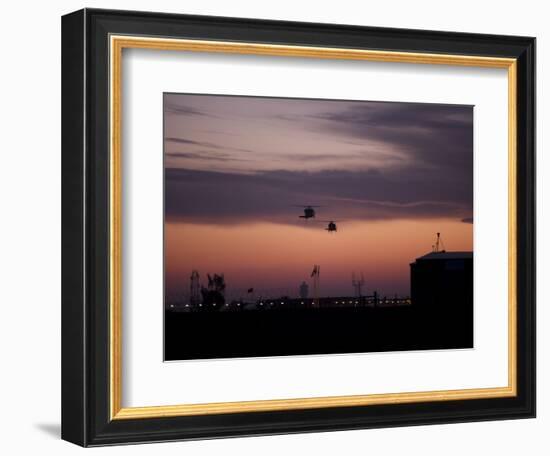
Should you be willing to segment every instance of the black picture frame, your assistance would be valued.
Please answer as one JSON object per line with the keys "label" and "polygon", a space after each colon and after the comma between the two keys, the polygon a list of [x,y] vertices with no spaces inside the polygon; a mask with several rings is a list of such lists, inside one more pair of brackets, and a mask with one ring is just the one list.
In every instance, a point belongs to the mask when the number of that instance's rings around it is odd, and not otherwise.
{"label": "black picture frame", "polygon": [[[62,438],[84,447],[128,443],[401,426],[535,417],[535,39],[528,37],[488,35],[215,17],[90,9],[85,9],[64,16],[62,20]],[[510,397],[355,406],[116,420],[112,420],[110,411],[109,286],[109,38],[113,34],[213,40],[390,51],[517,58],[517,220],[517,286],[517,395]]]}

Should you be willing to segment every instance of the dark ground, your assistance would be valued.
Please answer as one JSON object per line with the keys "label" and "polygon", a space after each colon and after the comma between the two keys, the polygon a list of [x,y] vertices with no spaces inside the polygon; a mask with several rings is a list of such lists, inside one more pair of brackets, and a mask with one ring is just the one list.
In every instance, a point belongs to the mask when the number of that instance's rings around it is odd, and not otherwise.
{"label": "dark ground", "polygon": [[441,310],[424,309],[414,306],[381,308],[349,308],[262,310],[223,312],[193,312],[181,313],[167,311],[165,315],[165,360],[298,355],[371,352],[462,348],[473,348],[473,313],[471,308],[459,310]]}

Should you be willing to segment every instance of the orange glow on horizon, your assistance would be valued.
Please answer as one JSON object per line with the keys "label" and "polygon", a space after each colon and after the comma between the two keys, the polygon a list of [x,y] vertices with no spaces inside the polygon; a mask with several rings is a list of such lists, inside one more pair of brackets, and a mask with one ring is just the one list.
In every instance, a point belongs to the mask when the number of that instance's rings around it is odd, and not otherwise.
{"label": "orange glow on horizon", "polygon": [[189,277],[193,269],[198,270],[204,284],[207,273],[225,273],[228,290],[253,288],[258,291],[280,289],[296,295],[299,284],[303,281],[309,282],[310,274],[314,264],[321,265],[321,295],[334,296],[341,294],[352,295],[351,276],[352,272],[364,274],[368,293],[376,290],[391,297],[394,293],[405,295],[409,293],[409,264],[418,257],[430,252],[437,232],[441,232],[446,249],[450,251],[473,251],[473,225],[450,219],[412,220],[362,221],[338,223],[338,233],[328,233],[322,224],[309,221],[290,225],[267,223],[254,223],[227,225],[192,224],[177,222],[165,224],[165,264],[167,292],[187,292],[189,287]]}

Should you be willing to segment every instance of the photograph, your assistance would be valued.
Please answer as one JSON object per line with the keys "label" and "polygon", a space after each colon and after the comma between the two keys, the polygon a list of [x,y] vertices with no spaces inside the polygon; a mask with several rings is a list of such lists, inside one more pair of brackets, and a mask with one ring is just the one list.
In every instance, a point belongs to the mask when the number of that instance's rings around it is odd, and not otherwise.
{"label": "photograph", "polygon": [[474,348],[474,291],[473,284],[474,106],[407,102],[291,98],[164,92],[164,361],[177,360]]}
{"label": "photograph", "polygon": [[[10,157],[21,161],[20,167],[6,167],[30,196],[22,204],[7,193],[16,208],[10,226],[24,234],[22,241],[5,244],[17,254],[9,267],[25,272],[14,292],[16,303],[30,286],[29,251],[47,274],[33,274],[43,297],[49,287],[61,296],[61,317],[46,306],[34,306],[38,316],[25,320],[24,334],[38,335],[7,355],[29,364],[22,373],[53,372],[49,385],[34,389],[32,400],[49,413],[29,413],[15,394],[14,410],[36,418],[34,435],[26,425],[12,435],[13,445],[29,442],[40,448],[55,427],[62,440],[84,447],[118,446],[140,452],[134,444],[159,442],[159,452],[217,444],[226,454],[244,454],[238,441],[252,442],[253,454],[310,452],[307,433],[330,455],[349,447],[435,455],[452,440],[457,454],[468,454],[481,441],[499,441],[504,452],[535,453],[547,424],[537,416],[537,355],[544,346],[536,332],[537,264],[537,177],[536,128],[537,35],[548,34],[543,17],[528,7],[494,17],[494,7],[472,15],[466,7],[438,18],[438,7],[390,8],[380,17],[374,8],[334,6],[329,13],[293,2],[276,13],[236,6],[167,8],[163,11],[94,8],[87,8],[35,15],[33,32],[14,48],[23,70],[44,69],[34,85],[5,92],[14,102],[9,115],[23,124],[14,132]],[[55,220],[62,230],[50,230],[61,247],[61,269],[52,260],[59,251],[38,255],[28,242],[53,250],[41,227]],[[22,94],[30,90],[46,114],[31,124]],[[41,201],[50,183],[61,218]],[[10,305],[6,299],[15,323],[28,305]],[[44,39],[39,52],[28,58],[38,36]],[[61,142],[61,166],[50,154]],[[21,177],[11,169],[30,171],[31,178]],[[61,288],[48,272],[60,272]],[[61,333],[46,344],[53,327]],[[23,340],[12,331],[6,341]],[[45,62],[62,62],[52,70]]]}

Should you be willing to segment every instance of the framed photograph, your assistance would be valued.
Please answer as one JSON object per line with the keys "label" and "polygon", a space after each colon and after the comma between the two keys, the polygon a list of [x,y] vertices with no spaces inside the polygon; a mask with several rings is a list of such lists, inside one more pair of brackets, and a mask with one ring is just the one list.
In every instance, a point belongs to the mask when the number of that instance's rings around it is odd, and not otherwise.
{"label": "framed photograph", "polygon": [[164,97],[164,361],[198,359],[473,348],[473,105],[167,93]]}
{"label": "framed photograph", "polygon": [[63,272],[62,301],[62,438],[83,446],[535,417],[535,38],[87,9],[62,17]]}

